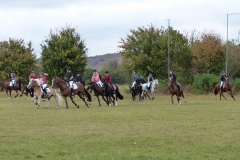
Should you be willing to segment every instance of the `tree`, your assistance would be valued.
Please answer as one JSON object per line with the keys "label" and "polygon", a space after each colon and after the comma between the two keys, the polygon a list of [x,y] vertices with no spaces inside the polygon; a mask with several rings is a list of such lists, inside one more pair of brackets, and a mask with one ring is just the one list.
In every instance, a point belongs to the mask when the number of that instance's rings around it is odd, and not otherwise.
{"label": "tree", "polygon": [[86,65],[87,65],[87,54],[88,48],[86,48],[86,45],[79,34],[77,33],[75,28],[71,28],[70,26],[66,26],[65,28],[61,28],[59,32],[56,28],[56,33],[55,33],[51,30],[49,35],[46,38],[43,44],[41,44],[42,51],[41,56],[42,56],[42,60],[41,62],[43,71],[48,73],[50,78],[51,77],[56,76],[63,77],[65,76],[67,67],[71,67],[72,70],[75,75],[78,71],[82,74],[84,73]]}
{"label": "tree", "polygon": [[[118,46],[122,49],[121,53],[123,57],[126,62],[127,68],[129,70],[137,70],[137,72],[147,76],[149,72],[153,73],[153,76],[157,78],[166,78],[167,74],[168,54],[168,40],[167,36],[168,34],[168,30],[164,30],[164,28],[158,29],[151,25],[149,28],[143,27],[139,27],[138,30],[130,30],[130,34],[125,37],[127,38],[121,38],[120,44],[122,45]],[[191,67],[191,56],[190,51],[188,45],[188,39],[181,34],[176,30],[170,28],[171,46],[171,66],[176,70],[183,70],[187,69]]]}
{"label": "tree", "polygon": [[195,38],[194,43],[191,48],[191,52],[193,57],[192,64],[193,62],[193,68],[195,71],[195,73],[220,73],[223,69],[225,65],[225,54],[224,48],[222,44],[222,40],[221,36],[213,31],[205,31],[198,37],[200,38]]}
{"label": "tree", "polygon": [[10,72],[15,71],[17,77],[21,77],[26,79],[27,81],[29,76],[31,72],[31,70],[35,70],[38,71],[36,56],[32,47],[32,43],[30,41],[26,46],[23,39],[15,39],[9,38],[9,41],[4,41],[0,42],[0,75],[2,80],[10,79]]}
{"label": "tree", "polygon": [[228,73],[231,78],[233,78],[240,77],[240,68],[239,64],[240,58],[240,44],[233,43],[235,42],[233,40],[232,42],[228,42],[228,56],[229,54],[228,63]]}

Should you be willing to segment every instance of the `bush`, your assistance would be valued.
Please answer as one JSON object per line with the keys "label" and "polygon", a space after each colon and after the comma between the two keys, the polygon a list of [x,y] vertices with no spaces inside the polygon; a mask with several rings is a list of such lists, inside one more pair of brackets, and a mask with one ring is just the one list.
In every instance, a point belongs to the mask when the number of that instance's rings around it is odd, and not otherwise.
{"label": "bush", "polygon": [[213,91],[214,87],[218,82],[219,84],[220,78],[218,76],[211,74],[198,74],[194,76],[193,89],[197,89],[195,91],[193,90],[194,93],[199,94],[208,93]]}

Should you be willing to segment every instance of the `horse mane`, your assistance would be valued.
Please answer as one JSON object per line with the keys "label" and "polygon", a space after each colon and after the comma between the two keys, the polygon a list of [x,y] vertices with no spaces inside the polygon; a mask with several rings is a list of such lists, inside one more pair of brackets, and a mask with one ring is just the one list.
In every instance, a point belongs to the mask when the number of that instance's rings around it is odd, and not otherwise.
{"label": "horse mane", "polygon": [[41,85],[40,82],[40,80],[38,79],[32,79],[32,81],[35,81],[39,87]]}

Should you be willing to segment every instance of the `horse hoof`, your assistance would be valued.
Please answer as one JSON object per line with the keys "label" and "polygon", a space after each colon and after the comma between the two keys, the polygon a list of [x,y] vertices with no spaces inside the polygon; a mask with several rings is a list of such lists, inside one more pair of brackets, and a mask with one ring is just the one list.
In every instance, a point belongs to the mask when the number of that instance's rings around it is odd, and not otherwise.
{"label": "horse hoof", "polygon": [[77,104],[77,108],[80,108],[79,104],[78,106]]}

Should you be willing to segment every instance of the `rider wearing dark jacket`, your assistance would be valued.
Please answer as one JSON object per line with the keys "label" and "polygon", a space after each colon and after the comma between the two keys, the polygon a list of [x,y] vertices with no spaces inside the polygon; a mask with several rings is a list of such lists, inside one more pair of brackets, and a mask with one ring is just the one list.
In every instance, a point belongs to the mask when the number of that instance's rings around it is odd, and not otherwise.
{"label": "rider wearing dark jacket", "polygon": [[[179,83],[177,83],[177,79],[176,75],[171,71],[173,70],[169,70],[169,76],[172,76],[173,77],[173,81],[178,88],[179,93],[181,91]],[[170,85],[169,87],[169,93],[170,91]]]}

